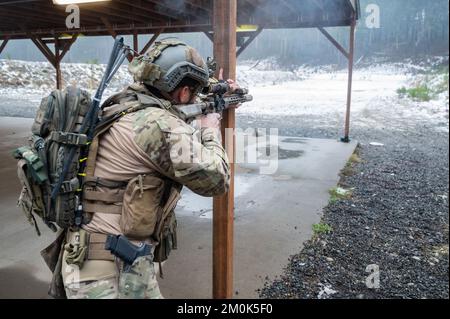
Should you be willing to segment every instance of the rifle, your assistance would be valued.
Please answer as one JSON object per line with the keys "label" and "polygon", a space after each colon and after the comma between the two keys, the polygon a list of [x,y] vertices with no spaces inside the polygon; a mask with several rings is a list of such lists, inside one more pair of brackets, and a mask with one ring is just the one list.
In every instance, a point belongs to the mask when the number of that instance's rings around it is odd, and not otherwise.
{"label": "rifle", "polygon": [[198,103],[181,105],[173,105],[172,107],[177,111],[179,116],[186,122],[190,122],[198,116],[210,113],[221,113],[231,106],[251,101],[253,100],[252,95],[248,94],[248,89],[240,88],[236,90],[231,94],[226,93],[230,91],[230,87],[228,83],[224,81],[220,81],[210,85],[207,91],[207,95],[201,99],[202,101]]}

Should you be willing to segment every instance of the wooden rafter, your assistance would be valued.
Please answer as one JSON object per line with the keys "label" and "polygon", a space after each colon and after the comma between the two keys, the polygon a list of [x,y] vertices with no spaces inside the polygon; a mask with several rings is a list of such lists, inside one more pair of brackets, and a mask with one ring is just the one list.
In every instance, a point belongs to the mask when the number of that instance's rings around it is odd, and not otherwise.
{"label": "wooden rafter", "polygon": [[253,32],[253,33],[239,49],[237,50],[236,54],[237,58],[250,44],[262,31],[263,29],[264,28],[260,26],[257,30]]}
{"label": "wooden rafter", "polygon": [[[106,17],[101,17],[101,19],[104,24],[108,30],[108,31],[113,38],[116,38],[118,35],[113,26],[110,22]],[[126,57],[129,62],[131,62],[133,59],[134,55],[131,51]],[[138,35],[136,34],[138,33],[133,33],[133,37],[134,35],[134,34]]]}
{"label": "wooden rafter", "polygon": [[172,18],[173,20],[173,17],[163,15],[162,13],[155,10],[154,5],[151,4],[146,2],[142,2],[141,0],[134,1],[124,0],[117,0],[117,2],[130,6],[136,10],[138,10],[143,13],[141,14],[147,15],[147,21],[151,23],[153,19],[154,20],[161,22],[166,22],[168,18]]}
{"label": "wooden rafter", "polygon": [[[111,7],[104,8],[100,8],[92,7],[93,8],[85,9],[98,14],[99,14],[104,17],[117,19],[115,18],[124,19],[129,19],[130,12],[124,11]],[[143,23],[148,22],[145,19],[137,15],[133,15],[133,19],[136,21]]]}
{"label": "wooden rafter", "polygon": [[164,30],[163,27],[156,32],[155,33],[152,37],[142,49],[140,52],[141,55],[145,54],[145,53],[150,47],[158,37]]}
{"label": "wooden rafter", "polygon": [[[52,11],[52,16],[60,21],[64,22],[66,18],[68,13],[65,12],[65,6],[54,6],[49,2],[40,3],[40,7],[33,7],[32,12],[38,15],[42,18],[42,16],[48,17],[48,13]],[[86,9],[81,12],[80,18],[82,22],[94,23],[98,22],[98,15],[87,11]],[[23,9],[23,7],[17,7],[17,10],[20,10],[20,13]]]}
{"label": "wooden rafter", "polygon": [[349,53],[343,48],[341,44],[340,44],[333,38],[331,34],[330,34],[322,27],[318,27],[319,31],[338,49],[348,60],[349,58]]}
{"label": "wooden rafter", "polygon": [[0,47],[0,54],[1,54],[9,40],[10,39],[6,38],[1,42]]}
{"label": "wooden rafter", "polygon": [[[69,39],[60,39],[56,37],[53,41],[47,41],[35,36],[29,35],[31,40],[53,66],[56,70],[56,77],[57,89],[61,89],[62,83],[62,78],[61,74],[60,63],[66,54],[70,49],[71,45],[77,40],[78,35],[74,35]],[[47,43],[54,43],[55,49],[54,53],[47,45]]]}
{"label": "wooden rafter", "polygon": [[[191,9],[193,8],[186,6],[188,5],[187,1],[182,3],[186,4],[185,10],[181,11],[169,1],[164,1],[164,2],[157,0],[147,0],[153,4],[154,4],[155,8],[159,8],[159,12],[164,13],[162,14],[170,16],[175,19],[179,19],[183,17],[183,14],[178,15],[174,15],[170,12],[177,12],[184,13],[184,15],[189,17],[193,17],[197,14]],[[160,10],[163,9],[165,10]]]}
{"label": "wooden rafter", "polygon": [[214,35],[208,31],[207,31],[202,32],[213,42],[214,42]]}
{"label": "wooden rafter", "polygon": [[71,39],[67,39],[61,40],[61,39],[58,41],[62,41],[63,45],[61,49],[60,57],[60,61],[63,59],[66,54],[70,49],[70,48],[74,42],[75,42],[78,37],[78,35],[75,35],[70,38]]}
{"label": "wooden rafter", "polygon": [[[171,10],[160,10],[160,1],[133,1],[133,2],[132,6],[148,12],[153,15],[155,15],[161,17],[161,19],[166,20],[169,18],[178,21],[180,20],[181,16],[179,15],[174,14]],[[118,0],[121,2],[125,2],[129,5],[129,1]],[[162,5],[161,8],[163,7]]]}
{"label": "wooden rafter", "polygon": [[100,17],[101,20],[106,27],[108,31],[113,38],[117,37],[117,34],[109,20],[104,16]]}
{"label": "wooden rafter", "polygon": [[40,38],[31,36],[33,37],[30,38],[32,41],[36,46],[43,54],[51,64],[55,67],[56,67],[56,57],[55,55],[44,42]]}
{"label": "wooden rafter", "polygon": [[211,1],[205,0],[207,1],[201,0],[202,1],[188,0],[184,0],[185,2],[194,8],[204,11],[208,13],[208,16],[211,12],[211,8],[210,10],[211,5]]}

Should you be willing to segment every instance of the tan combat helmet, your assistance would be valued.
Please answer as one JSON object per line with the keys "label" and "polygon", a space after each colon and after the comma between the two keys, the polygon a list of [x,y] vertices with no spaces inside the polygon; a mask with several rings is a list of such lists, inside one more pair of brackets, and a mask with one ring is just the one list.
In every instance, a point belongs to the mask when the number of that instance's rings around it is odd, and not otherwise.
{"label": "tan combat helmet", "polygon": [[197,90],[198,91],[208,86],[209,76],[208,68],[205,62],[196,49],[189,46],[185,43],[175,38],[169,38],[157,42],[148,50],[146,54],[136,57],[133,60],[129,65],[129,70],[133,76],[135,81],[151,86],[166,94],[172,92],[184,78],[189,78],[199,83]]}

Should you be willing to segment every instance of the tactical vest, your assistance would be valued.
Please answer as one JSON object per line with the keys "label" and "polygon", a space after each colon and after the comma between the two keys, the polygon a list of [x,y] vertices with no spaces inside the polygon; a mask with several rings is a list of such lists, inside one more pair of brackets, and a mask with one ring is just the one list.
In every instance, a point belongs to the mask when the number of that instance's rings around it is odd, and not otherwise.
{"label": "tactical vest", "polygon": [[123,234],[129,239],[144,240],[151,237],[157,244],[154,255],[154,261],[159,262],[166,260],[171,250],[176,248],[177,244],[176,231],[177,224],[174,211],[176,205],[180,197],[181,185],[166,177],[165,173],[154,167],[155,172],[151,174],[141,174],[126,182],[109,180],[95,176],[95,166],[99,145],[99,141],[104,133],[108,131],[111,126],[123,116],[150,107],[156,107],[172,111],[170,102],[153,97],[144,86],[133,85],[122,92],[109,98],[103,105],[102,119],[96,131],[95,136],[89,148],[85,173],[82,197],[83,201],[84,223],[89,223],[94,213],[120,214],[120,228]]}

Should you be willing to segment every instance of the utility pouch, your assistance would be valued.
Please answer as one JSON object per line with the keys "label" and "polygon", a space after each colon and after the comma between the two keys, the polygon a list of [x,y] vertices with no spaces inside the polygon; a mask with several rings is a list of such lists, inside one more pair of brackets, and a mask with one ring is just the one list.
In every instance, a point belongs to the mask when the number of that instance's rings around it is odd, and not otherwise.
{"label": "utility pouch", "polygon": [[132,238],[141,239],[150,237],[154,233],[158,218],[161,214],[160,200],[164,189],[164,182],[161,178],[151,175],[139,175],[129,182],[125,190],[123,201],[122,212],[120,220],[120,225],[122,233],[126,236]]}
{"label": "utility pouch", "polygon": [[67,242],[64,246],[64,249],[67,253],[65,262],[66,261],[67,265],[76,265],[81,269],[85,261],[88,248],[88,235],[86,231],[82,229],[77,230],[79,231],[73,232],[68,232]]}
{"label": "utility pouch", "polygon": [[178,201],[181,197],[179,188],[175,187],[171,187],[170,194],[164,206],[162,211],[163,213],[154,235],[154,239],[159,243],[155,248],[154,257],[154,261],[161,263],[167,259],[172,249],[177,249],[177,223],[176,216],[174,210]]}
{"label": "utility pouch", "polygon": [[19,207],[21,207],[30,224],[34,226],[37,233],[39,236],[41,234],[37,223],[34,215],[38,215],[40,217],[44,219],[45,217],[44,200],[42,192],[40,187],[35,183],[34,179],[30,177],[30,170],[32,170],[29,165],[28,161],[24,159],[19,159],[17,166],[17,172],[19,180],[22,186],[22,189],[17,203]]}

